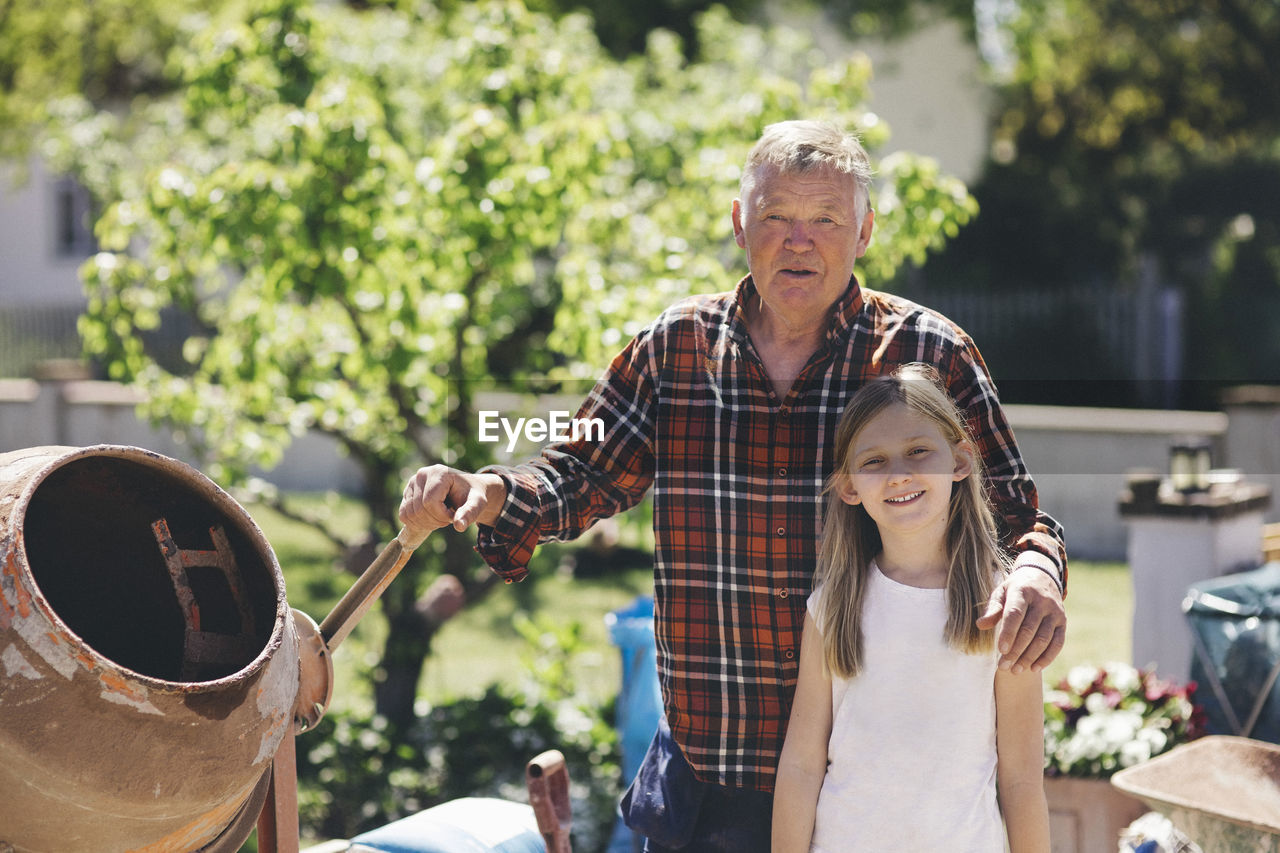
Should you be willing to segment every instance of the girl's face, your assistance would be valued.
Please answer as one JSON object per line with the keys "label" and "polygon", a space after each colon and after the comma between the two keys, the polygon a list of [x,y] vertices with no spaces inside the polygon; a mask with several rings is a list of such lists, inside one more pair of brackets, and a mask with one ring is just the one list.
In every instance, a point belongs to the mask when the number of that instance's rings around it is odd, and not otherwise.
{"label": "girl's face", "polygon": [[847,466],[837,492],[840,498],[850,505],[862,504],[884,537],[898,533],[945,532],[952,485],[968,476],[972,469],[972,452],[966,443],[951,444],[935,422],[913,411],[902,403],[891,405],[872,418],[855,437],[846,460]]}

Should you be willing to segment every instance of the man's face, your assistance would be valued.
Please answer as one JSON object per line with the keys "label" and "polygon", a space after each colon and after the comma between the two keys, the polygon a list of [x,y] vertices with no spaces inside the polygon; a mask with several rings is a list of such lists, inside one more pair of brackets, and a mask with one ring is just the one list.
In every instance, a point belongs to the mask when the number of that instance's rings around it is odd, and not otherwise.
{"label": "man's face", "polygon": [[792,325],[812,323],[822,318],[848,286],[856,259],[862,256],[869,244],[874,216],[869,210],[860,220],[857,209],[854,177],[823,168],[800,174],[782,173],[775,166],[761,166],[745,197],[734,201],[732,215],[737,244],[746,250],[748,267],[766,307]]}

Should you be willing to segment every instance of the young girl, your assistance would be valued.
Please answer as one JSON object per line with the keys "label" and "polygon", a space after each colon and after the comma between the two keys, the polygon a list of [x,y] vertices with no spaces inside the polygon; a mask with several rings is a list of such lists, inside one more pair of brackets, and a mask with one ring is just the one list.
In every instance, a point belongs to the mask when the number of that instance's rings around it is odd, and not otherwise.
{"label": "young girl", "polygon": [[773,853],[877,853],[881,851],[1002,853],[1007,840],[1010,853],[1048,853],[1048,813],[1043,791],[1043,708],[1041,675],[1029,669],[1018,675],[998,669],[992,635],[974,625],[1005,566],[981,483],[980,462],[955,406],[924,365],[909,365],[867,384],[850,401],[836,430],[835,469],[825,488],[828,502],[815,579],[803,633],[798,686],[778,769],[773,817]]}

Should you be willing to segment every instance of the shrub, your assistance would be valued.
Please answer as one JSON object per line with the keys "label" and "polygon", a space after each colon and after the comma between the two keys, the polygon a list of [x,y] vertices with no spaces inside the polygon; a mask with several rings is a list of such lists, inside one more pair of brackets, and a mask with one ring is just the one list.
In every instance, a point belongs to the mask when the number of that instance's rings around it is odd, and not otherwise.
{"label": "shrub", "polygon": [[580,632],[572,626],[537,626],[526,621],[519,629],[529,642],[529,683],[518,688],[494,684],[480,695],[422,709],[417,722],[405,733],[395,732],[384,718],[353,712],[330,713],[301,741],[298,756],[300,821],[306,834],[322,838],[347,838],[454,798],[484,796],[527,802],[524,775],[526,761],[549,748],[559,749],[565,756],[571,779],[574,851],[602,851],[607,845],[621,791],[620,750],[613,724],[613,704],[602,707],[583,701],[567,678],[563,661],[579,651]]}

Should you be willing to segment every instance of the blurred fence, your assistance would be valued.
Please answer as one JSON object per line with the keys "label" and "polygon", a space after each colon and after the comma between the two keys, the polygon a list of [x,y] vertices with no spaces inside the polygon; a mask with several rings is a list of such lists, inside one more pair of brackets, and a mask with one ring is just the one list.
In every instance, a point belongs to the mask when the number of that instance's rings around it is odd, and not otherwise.
{"label": "blurred fence", "polygon": [[[1010,293],[969,293],[936,289],[908,295],[947,316],[965,329],[978,344],[1007,402],[1077,405],[1109,405],[1175,408],[1183,403],[1178,394],[1183,372],[1183,302],[1180,292],[1159,285],[1148,277],[1134,286],[1089,285]],[[29,377],[42,360],[80,357],[76,318],[83,309],[83,303],[46,305],[0,306],[0,377]],[[161,327],[146,340],[149,351],[171,369],[180,370],[181,341],[196,328],[189,317],[167,312]]]}
{"label": "blurred fence", "polygon": [[1113,405],[1173,408],[1183,404],[1179,392],[1184,376],[1184,306],[1182,293],[1146,277],[1135,286],[1088,284],[1059,289],[995,294],[934,290],[911,297],[957,322],[975,340],[1005,398],[1017,402],[1081,405]]}
{"label": "blurred fence", "polygon": [[[0,378],[23,378],[41,375],[41,365],[49,362],[80,361],[84,355],[77,326],[78,318],[86,310],[83,302],[48,304],[0,305]],[[181,354],[184,341],[199,330],[191,316],[171,308],[161,311],[162,321],[160,328],[142,335],[148,353],[167,369],[177,372],[184,370]]]}
{"label": "blurred fence", "polygon": [[77,319],[84,309],[83,303],[0,306],[0,377],[25,377],[33,375],[36,367],[41,362],[58,359],[78,359],[81,354],[81,344],[77,328]]}

